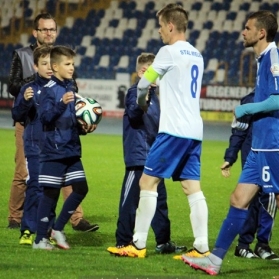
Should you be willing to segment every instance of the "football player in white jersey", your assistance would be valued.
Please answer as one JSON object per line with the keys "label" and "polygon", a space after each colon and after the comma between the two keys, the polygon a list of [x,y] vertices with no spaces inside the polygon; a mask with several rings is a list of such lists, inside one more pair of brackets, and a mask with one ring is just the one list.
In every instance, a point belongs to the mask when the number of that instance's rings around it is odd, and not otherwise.
{"label": "football player in white jersey", "polygon": [[149,227],[155,212],[157,200],[157,186],[162,179],[171,177],[175,181],[180,181],[184,192],[187,196],[191,211],[190,216],[194,239],[193,247],[187,254],[193,256],[204,256],[208,254],[208,210],[205,198],[200,186],[200,160],[203,131],[203,123],[200,114],[199,102],[204,66],[203,58],[199,51],[186,41],[185,33],[188,21],[188,14],[179,4],[169,4],[157,13],[159,21],[159,34],[166,45],[159,50],[153,63],[147,70],[139,82],[137,102],[145,111],[149,105],[145,98],[149,87],[158,77],[160,81],[160,104],[161,110],[158,136],[152,146],[147,158],[143,174],[140,180],[140,198],[133,238],[133,242],[119,250],[119,256],[146,257],[146,244]]}

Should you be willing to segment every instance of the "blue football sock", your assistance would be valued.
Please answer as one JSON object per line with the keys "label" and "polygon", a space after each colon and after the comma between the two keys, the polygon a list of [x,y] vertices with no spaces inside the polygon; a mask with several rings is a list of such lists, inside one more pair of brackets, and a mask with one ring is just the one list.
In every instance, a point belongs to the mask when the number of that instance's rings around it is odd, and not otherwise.
{"label": "blue football sock", "polygon": [[62,231],[64,228],[64,227],[69,220],[71,216],[82,201],[84,197],[84,195],[81,195],[74,192],[72,192],[65,201],[60,214],[59,215],[53,227],[54,230]]}
{"label": "blue football sock", "polygon": [[240,232],[245,220],[246,220],[247,214],[248,211],[244,209],[239,209],[232,206],[231,206],[227,215],[226,219],[225,219],[219,232],[219,234],[215,244],[215,247],[211,253],[222,259],[224,258],[230,246],[235,238]]}
{"label": "blue football sock", "polygon": [[35,243],[39,243],[40,240],[42,240],[42,238],[48,238],[47,236],[47,232],[49,228],[49,225],[51,212],[56,205],[56,201],[53,199],[44,195],[43,195],[39,204],[38,209],[38,215],[37,233]]}

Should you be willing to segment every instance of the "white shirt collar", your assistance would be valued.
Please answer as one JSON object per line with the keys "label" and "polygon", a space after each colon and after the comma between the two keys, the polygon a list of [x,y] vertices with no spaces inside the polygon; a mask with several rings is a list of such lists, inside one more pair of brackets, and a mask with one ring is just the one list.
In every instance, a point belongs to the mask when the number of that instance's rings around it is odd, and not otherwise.
{"label": "white shirt collar", "polygon": [[276,44],[274,43],[276,42],[273,42],[269,43],[265,50],[263,50],[257,58],[257,59],[261,58],[262,54],[263,55],[272,48],[277,48]]}

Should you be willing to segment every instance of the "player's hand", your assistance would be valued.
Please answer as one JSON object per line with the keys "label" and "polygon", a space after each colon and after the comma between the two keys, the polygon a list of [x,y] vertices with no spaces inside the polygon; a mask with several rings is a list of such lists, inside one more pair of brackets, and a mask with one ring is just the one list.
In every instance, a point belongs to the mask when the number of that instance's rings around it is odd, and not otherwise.
{"label": "player's hand", "polygon": [[224,177],[229,177],[230,175],[230,170],[231,166],[229,162],[224,162],[222,166],[221,167],[221,172]]}
{"label": "player's hand", "polygon": [[24,99],[27,101],[31,99],[32,97],[33,99],[34,93],[32,87],[29,87],[25,90],[24,95]]}
{"label": "player's hand", "polygon": [[67,92],[63,95],[62,100],[64,104],[67,104],[74,101],[75,100],[75,96],[73,92]]}

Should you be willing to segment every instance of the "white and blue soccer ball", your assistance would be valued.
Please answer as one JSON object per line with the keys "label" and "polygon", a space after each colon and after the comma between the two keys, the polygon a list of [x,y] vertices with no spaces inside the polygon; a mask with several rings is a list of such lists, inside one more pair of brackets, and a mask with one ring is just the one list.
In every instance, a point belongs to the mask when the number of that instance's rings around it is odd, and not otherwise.
{"label": "white and blue soccer ball", "polygon": [[86,124],[90,125],[97,124],[101,121],[102,117],[102,108],[100,104],[95,100],[91,98],[78,98],[76,101],[75,106],[76,116],[78,123],[82,125]]}

